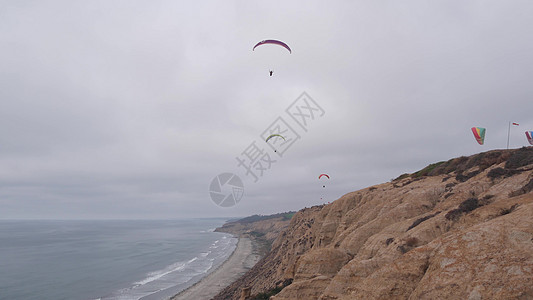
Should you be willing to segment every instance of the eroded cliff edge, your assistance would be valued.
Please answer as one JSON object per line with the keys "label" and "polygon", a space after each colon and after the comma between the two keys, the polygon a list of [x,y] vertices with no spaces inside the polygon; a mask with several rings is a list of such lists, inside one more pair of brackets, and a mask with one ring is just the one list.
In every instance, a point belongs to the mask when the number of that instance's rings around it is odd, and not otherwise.
{"label": "eroded cliff edge", "polygon": [[223,232],[232,234],[236,236],[250,238],[253,242],[253,250],[254,254],[260,257],[263,257],[271,250],[272,244],[282,231],[284,231],[289,225],[290,220],[295,213],[296,212],[287,212],[271,215],[255,215],[232,221],[227,222],[221,227],[215,229],[215,232]]}
{"label": "eroded cliff edge", "polygon": [[288,227],[282,231],[273,243],[271,251],[243,277],[220,293],[215,299],[239,299],[242,288],[250,287],[252,296],[281,291],[270,299],[484,299],[533,299],[533,164],[533,146],[514,150],[496,150],[433,164],[416,173],[403,175],[392,181],[347,194],[330,204],[301,210],[293,216]]}

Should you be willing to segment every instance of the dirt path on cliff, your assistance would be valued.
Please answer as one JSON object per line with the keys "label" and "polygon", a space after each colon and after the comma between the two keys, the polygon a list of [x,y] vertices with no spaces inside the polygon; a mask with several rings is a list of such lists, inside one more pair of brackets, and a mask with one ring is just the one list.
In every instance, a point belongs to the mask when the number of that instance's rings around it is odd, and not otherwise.
{"label": "dirt path on cliff", "polygon": [[224,288],[232,283],[243,275],[259,261],[260,257],[258,254],[254,253],[254,246],[252,242],[249,238],[239,238],[239,240],[236,248],[228,260],[223,263],[220,267],[210,274],[194,285],[171,298],[171,300],[190,300],[188,299],[208,300],[212,298],[220,292]]}

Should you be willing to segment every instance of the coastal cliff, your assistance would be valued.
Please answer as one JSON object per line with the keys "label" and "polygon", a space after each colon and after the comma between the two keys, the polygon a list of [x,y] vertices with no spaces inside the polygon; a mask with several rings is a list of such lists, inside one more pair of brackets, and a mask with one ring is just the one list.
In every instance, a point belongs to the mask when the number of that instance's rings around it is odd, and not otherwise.
{"label": "coastal cliff", "polygon": [[238,236],[250,237],[250,238],[262,240],[270,244],[277,238],[280,233],[288,227],[290,220],[295,213],[296,212],[286,212],[277,214],[265,216],[256,215],[233,221],[227,222],[221,227],[215,229],[215,232],[223,232],[232,234]]}
{"label": "coastal cliff", "polygon": [[533,299],[533,161],[533,147],[511,150],[496,150],[433,164],[413,174],[405,174],[391,181],[347,194],[330,204],[303,209],[294,215],[287,226],[273,242],[271,250],[244,276],[222,291],[215,299],[240,299],[243,288],[251,295],[247,299],[292,299],[526,299]]}

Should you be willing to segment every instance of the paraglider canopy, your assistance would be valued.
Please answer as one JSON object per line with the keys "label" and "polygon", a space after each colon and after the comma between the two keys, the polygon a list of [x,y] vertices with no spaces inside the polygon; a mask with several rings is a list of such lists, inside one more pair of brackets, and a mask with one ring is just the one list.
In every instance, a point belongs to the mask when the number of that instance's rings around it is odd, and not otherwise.
{"label": "paraglider canopy", "polygon": [[[279,137],[283,139],[284,141],[286,140],[285,137],[281,136],[283,135],[277,134],[272,134],[266,138],[265,142],[269,143],[268,142],[269,140],[275,137]],[[277,152],[276,148],[275,150],[274,148],[274,152]]]}
{"label": "paraglider canopy", "polygon": [[485,144],[484,143],[485,134],[486,130],[485,128],[477,127],[472,127],[471,129],[477,142],[481,145]]}
{"label": "paraglider canopy", "polygon": [[285,43],[281,41],[277,40],[264,40],[258,43],[253,47],[253,52],[255,49],[255,48],[261,45],[270,44],[278,45],[283,47],[287,49],[290,52],[288,53],[292,53],[292,51],[289,46]]}
{"label": "paraglider canopy", "polygon": [[526,137],[528,141],[532,146],[533,144],[533,131],[527,131],[525,132],[526,136]]}
{"label": "paraglider canopy", "polygon": [[[329,175],[322,173],[324,174],[320,174],[318,178],[319,178],[319,179],[323,177],[327,177],[329,179],[330,178]],[[325,185],[323,185],[323,188],[325,188]]]}
{"label": "paraglider canopy", "polygon": [[266,138],[265,142],[268,142],[271,138],[276,137],[280,137],[284,140],[286,140],[285,137],[281,136],[283,135],[277,134],[272,134]]}

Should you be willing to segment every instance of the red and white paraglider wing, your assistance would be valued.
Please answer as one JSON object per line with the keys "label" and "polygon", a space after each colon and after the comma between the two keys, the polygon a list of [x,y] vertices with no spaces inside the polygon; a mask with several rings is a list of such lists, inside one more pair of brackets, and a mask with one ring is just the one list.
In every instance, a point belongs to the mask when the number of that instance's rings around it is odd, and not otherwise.
{"label": "red and white paraglider wing", "polygon": [[532,146],[533,144],[533,131],[527,131],[525,132],[526,136],[526,137],[528,141]]}

